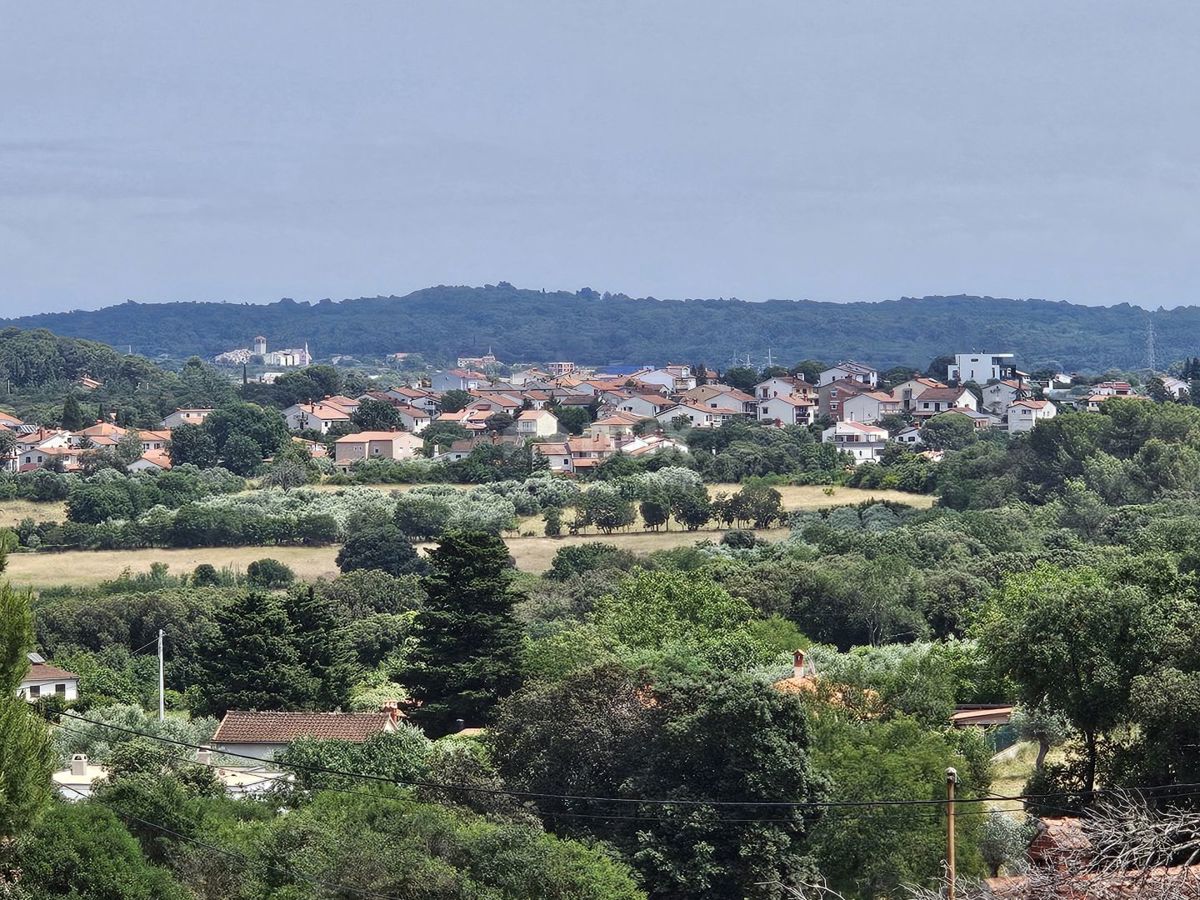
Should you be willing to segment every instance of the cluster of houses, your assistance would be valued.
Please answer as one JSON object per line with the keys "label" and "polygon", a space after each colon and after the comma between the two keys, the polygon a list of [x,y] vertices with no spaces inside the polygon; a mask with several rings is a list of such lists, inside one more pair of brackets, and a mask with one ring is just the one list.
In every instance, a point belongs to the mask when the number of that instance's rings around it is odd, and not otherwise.
{"label": "cluster of houses", "polygon": [[82,470],[88,456],[113,448],[130,434],[135,434],[141,445],[141,455],[127,467],[132,471],[162,471],[171,468],[169,453],[170,429],[181,423],[175,420],[182,410],[163,420],[158,428],[145,430],[123,428],[111,422],[97,421],[91,425],[74,431],[28,424],[13,416],[0,411],[0,430],[10,431],[15,437],[14,446],[7,458],[0,460],[0,469],[12,472],[22,472],[51,467],[69,472]]}
{"label": "cluster of houses", "polygon": [[[435,460],[461,461],[482,444],[522,444],[529,440],[555,473],[572,474],[588,471],[616,453],[637,456],[668,450],[688,451],[672,434],[683,428],[716,428],[730,421],[754,421],[772,427],[826,423],[821,440],[836,445],[858,463],[879,460],[890,441],[922,450],[922,427],[935,416],[962,416],[974,429],[1021,433],[1056,415],[1060,404],[1095,411],[1110,397],[1138,397],[1128,382],[1104,382],[1070,393],[1071,377],[1063,375],[1039,384],[1012,366],[1012,354],[961,353],[948,368],[948,383],[918,375],[884,390],[877,370],[850,360],[821,371],[814,383],[790,374],[769,377],[747,392],[721,382],[718,373],[680,365],[596,371],[565,360],[517,370],[503,380],[480,369],[495,370],[499,362],[490,354],[459,359],[460,363],[480,365],[439,371],[418,384],[369,391],[357,397],[335,395],[283,409],[288,428],[296,434],[330,435],[349,430],[356,410],[368,398],[394,407],[400,427],[393,431],[355,431],[341,435],[332,444],[333,465],[343,470],[365,459],[404,460],[422,453],[421,433],[434,422],[459,424],[470,437],[435,447]],[[88,454],[117,444],[128,432],[111,422],[98,422],[76,432],[29,425],[0,412],[0,426],[17,434],[16,449],[4,464],[11,471],[26,471],[58,462],[66,472],[80,469]],[[129,468],[137,471],[169,469],[169,430],[184,424],[201,424],[211,409],[181,409],[164,418],[157,429],[138,432],[144,453]],[[558,417],[571,407],[587,408],[591,421],[581,435],[570,435]],[[1165,388],[1177,398],[1188,386],[1178,379],[1162,377]],[[458,392],[461,408],[443,412],[443,397]],[[327,454],[325,443],[305,440],[316,456]]]}

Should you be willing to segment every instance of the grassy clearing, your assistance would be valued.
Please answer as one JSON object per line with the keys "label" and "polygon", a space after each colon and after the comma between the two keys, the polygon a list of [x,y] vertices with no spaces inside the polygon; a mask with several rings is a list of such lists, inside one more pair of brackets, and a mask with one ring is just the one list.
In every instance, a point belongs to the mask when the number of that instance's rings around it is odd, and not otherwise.
{"label": "grassy clearing", "polygon": [[334,560],[338,548],[272,547],[247,547],[243,548],[153,549],[131,551],[71,551],[60,553],[10,553],[6,575],[14,586],[39,588],[58,585],[87,586],[116,578],[127,568],[133,572],[148,572],[152,562],[168,563],[170,574],[190,573],[200,563],[209,563],[219,569],[227,566],[244,572],[250,562],[267,557],[274,558],[290,566],[303,579],[335,576],[338,572]]}
{"label": "grassy clearing", "polygon": [[[58,585],[87,586],[118,577],[126,568],[135,573],[148,571],[152,562],[165,562],[174,575],[189,572],[201,563],[244,570],[249,563],[269,556],[290,566],[302,580],[335,577],[337,548],[271,547],[154,549],[131,551],[72,551],[61,553],[11,554],[6,575],[15,586],[39,588]],[[691,545],[702,540],[720,541],[724,530],[686,531],[673,522],[669,532],[624,532],[606,536],[594,533],[556,538],[543,537],[544,520],[540,515],[522,518],[517,531],[534,535],[506,539],[520,570],[539,574],[548,569],[555,553],[563,546],[600,540],[639,553]],[[785,509],[791,511],[858,503],[870,500],[890,500],[924,508],[933,504],[933,497],[891,491],[835,487],[830,494],[821,486],[780,486]],[[0,526],[14,525],[27,516],[39,521],[66,519],[63,503],[35,503],[27,501],[0,502]],[[789,533],[784,527],[759,532],[759,536],[772,541],[782,540]],[[739,484],[711,484],[710,494],[737,491]],[[411,485],[365,485],[381,491],[410,490]],[[343,486],[319,485],[316,490],[337,491]]]}
{"label": "grassy clearing", "polygon": [[13,527],[19,524],[24,518],[30,518],[37,522],[51,521],[56,522],[62,522],[66,520],[66,508],[65,503],[60,501],[44,502],[37,502],[25,500],[0,501],[0,527]]}
{"label": "grassy clearing", "polygon": [[[156,549],[130,551],[70,551],[59,553],[17,553],[10,555],[6,575],[14,586],[40,588],[63,585],[83,587],[114,579],[127,569],[134,573],[148,572],[152,563],[165,562],[172,574],[189,573],[200,563],[208,563],[217,568],[230,567],[244,572],[250,562],[269,557],[287,564],[302,579],[333,578],[339,573],[335,561],[338,547],[245,547],[241,548]],[[510,537],[506,541],[521,571],[541,573],[548,569],[555,553],[563,546],[600,540],[639,553],[690,545],[702,540],[719,541],[723,532],[711,531],[695,532],[671,532],[570,536],[556,539],[543,537]],[[773,529],[759,533],[764,539],[776,541],[787,537],[787,529]]]}

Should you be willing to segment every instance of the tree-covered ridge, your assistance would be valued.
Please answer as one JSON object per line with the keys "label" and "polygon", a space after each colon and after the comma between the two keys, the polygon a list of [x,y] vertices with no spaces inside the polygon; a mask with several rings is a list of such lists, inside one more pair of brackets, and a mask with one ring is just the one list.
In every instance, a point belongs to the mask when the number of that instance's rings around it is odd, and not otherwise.
{"label": "tree-covered ridge", "polygon": [[130,302],[98,310],[45,314],[9,320],[20,328],[47,328],[58,334],[98,340],[148,356],[210,356],[248,344],[257,333],[267,335],[272,346],[297,346],[306,341],[319,357],[340,353],[378,356],[398,351],[419,352],[432,360],[451,361],[464,352],[491,347],[501,359],[534,361],[564,358],[594,364],[641,364],[671,360],[703,360],[714,366],[745,353],[763,354],[770,347],[779,358],[856,358],[883,368],[931,358],[951,347],[1012,351],[1030,367],[1045,364],[1092,371],[1145,365],[1148,328],[1153,321],[1159,360],[1179,359],[1196,353],[1192,338],[1200,324],[1200,306],[1150,312],[1124,303],[1110,307],[1085,307],[1062,302],[966,296],[910,298],[879,302],[838,303],[778,300],[755,303],[731,299],[660,300],[582,290],[575,293],[519,289],[503,282],[483,287],[436,286],[406,295],[308,303],[285,299],[268,305],[203,302],[141,304]]}

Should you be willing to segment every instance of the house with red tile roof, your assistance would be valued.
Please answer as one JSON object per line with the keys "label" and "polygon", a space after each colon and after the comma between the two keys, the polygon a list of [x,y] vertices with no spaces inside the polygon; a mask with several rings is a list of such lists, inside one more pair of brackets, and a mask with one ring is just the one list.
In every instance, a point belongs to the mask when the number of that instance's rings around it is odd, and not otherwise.
{"label": "house with red tile roof", "polygon": [[48,663],[38,653],[28,653],[29,669],[18,685],[18,695],[32,703],[43,697],[56,696],[68,702],[78,699],[78,675]]}
{"label": "house with red tile roof", "polygon": [[395,731],[399,716],[395,709],[374,712],[299,712],[277,711],[227,711],[210,742],[212,750],[266,760],[271,758],[298,739],[335,740],[362,743],[378,735]]}

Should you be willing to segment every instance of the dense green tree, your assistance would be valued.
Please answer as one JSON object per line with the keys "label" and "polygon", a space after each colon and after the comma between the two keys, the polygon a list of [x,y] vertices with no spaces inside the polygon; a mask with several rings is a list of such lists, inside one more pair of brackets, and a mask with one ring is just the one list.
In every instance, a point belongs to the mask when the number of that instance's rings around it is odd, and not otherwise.
{"label": "dense green tree", "polygon": [[295,574],[287,565],[272,558],[264,558],[252,562],[247,566],[246,575],[248,583],[254,587],[272,589],[285,588],[295,580]]}
{"label": "dense green tree", "polygon": [[439,399],[438,404],[439,410],[444,413],[449,413],[458,412],[462,410],[472,402],[475,398],[467,391],[458,389],[452,389],[443,393]]}
{"label": "dense green tree", "polygon": [[198,649],[205,676],[194,685],[199,698],[198,712],[219,715],[230,709],[278,710],[303,708],[311,702],[316,686],[304,667],[294,642],[293,629],[282,601],[272,594],[249,592],[238,596],[215,613],[213,633],[206,635]]}
{"label": "dense green tree", "polygon": [[262,463],[263,453],[261,446],[249,435],[238,433],[230,436],[224,444],[221,454],[221,465],[233,473],[244,476],[253,475]]}
{"label": "dense green tree", "polygon": [[592,525],[609,535],[616,529],[625,527],[633,523],[636,517],[633,503],[622,495],[619,490],[610,487],[605,483],[598,483],[580,495],[577,502],[583,524]]}
{"label": "dense green tree", "polygon": [[192,464],[200,468],[208,468],[216,466],[218,462],[217,445],[212,435],[199,425],[185,424],[172,429],[168,451],[174,465]]}
{"label": "dense green tree", "polygon": [[388,402],[371,398],[365,398],[360,403],[358,407],[351,415],[351,424],[356,431],[389,431],[398,430],[403,426],[398,410]]}
{"label": "dense green tree", "polygon": [[507,546],[496,536],[477,532],[451,532],[444,535],[438,547],[429,554],[432,571],[427,581],[427,599],[417,618],[418,642],[412,654],[412,665],[404,680],[420,703],[413,717],[434,734],[448,732],[458,717],[471,724],[489,720],[494,704],[518,686],[521,631],[513,616],[515,596],[511,588],[512,570]]}
{"label": "dense green tree", "polygon": [[64,402],[60,420],[61,427],[72,432],[81,430],[87,424],[80,404],[74,394],[69,394]]}
{"label": "dense green tree", "polygon": [[934,450],[961,450],[978,439],[973,422],[967,416],[957,413],[942,413],[931,418],[920,430],[920,436],[925,445]]}
{"label": "dense green tree", "polygon": [[756,384],[759,383],[759,373],[756,369],[746,366],[735,366],[723,371],[721,381],[725,384],[752,395]]}
{"label": "dense green tree", "polygon": [[591,422],[591,418],[586,407],[572,406],[556,407],[553,411],[559,422],[560,429],[571,435],[580,435]]}
{"label": "dense green tree", "polygon": [[335,561],[343,573],[366,569],[379,570],[395,576],[424,572],[427,566],[409,539],[394,524],[386,522],[360,529],[351,534],[339,551]]}
{"label": "dense green tree", "polygon": [[358,673],[346,623],[339,615],[339,605],[334,599],[308,585],[290,592],[285,602],[286,613],[292,627],[292,642],[299,656],[299,663],[306,671],[313,684],[311,695],[316,708],[328,710],[343,708],[347,705],[351,688]]}
{"label": "dense green tree", "polygon": [[148,862],[135,840],[114,813],[97,803],[58,803],[20,846],[15,861],[21,872],[21,896],[34,900],[55,900],[59,898],[141,900],[184,900],[192,895],[178,884],[167,871]]}
{"label": "dense green tree", "polygon": [[1116,583],[1105,574],[1089,567],[1061,570],[1043,564],[1031,572],[1008,577],[985,630],[985,646],[999,667],[1017,682],[1023,704],[1061,712],[1078,732],[1083,745],[1082,788],[1089,792],[1095,786],[1102,740],[1108,732],[1122,722],[1129,707],[1134,680],[1152,670],[1156,651],[1163,647],[1176,612],[1172,598],[1151,593],[1136,585]]}
{"label": "dense green tree", "polygon": [[[824,784],[813,768],[806,712],[795,699],[760,681],[740,676],[714,681],[710,678],[658,691],[667,722],[647,741],[641,766],[628,782],[635,796],[697,801],[771,802],[783,796],[799,803],[824,799]],[[779,898],[781,887],[798,889],[812,870],[809,842],[815,814],[802,806],[778,809],[768,822],[730,824],[727,813],[701,802],[695,805],[639,807],[648,820],[637,832],[633,857],[652,898],[702,897]]]}
{"label": "dense green tree", "polygon": [[47,725],[18,692],[20,683],[29,667],[28,653],[33,649],[33,627],[28,595],[19,593],[6,582],[0,585],[0,762],[0,840],[20,834],[39,818],[51,798],[50,776],[53,758]]}

